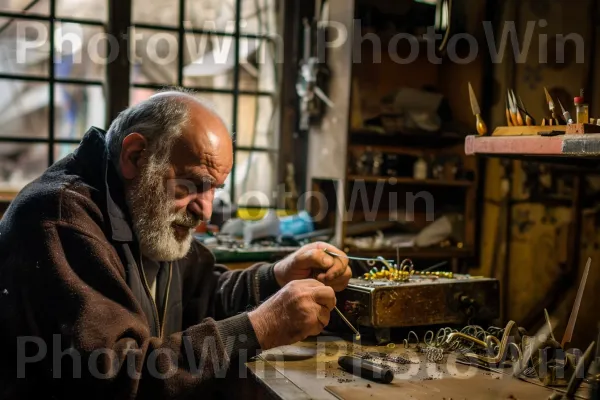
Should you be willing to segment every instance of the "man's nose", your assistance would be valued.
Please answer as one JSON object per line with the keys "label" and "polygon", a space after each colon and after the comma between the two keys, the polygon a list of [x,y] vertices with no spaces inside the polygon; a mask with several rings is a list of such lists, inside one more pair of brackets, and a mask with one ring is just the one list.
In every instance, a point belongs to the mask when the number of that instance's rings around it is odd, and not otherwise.
{"label": "man's nose", "polygon": [[200,217],[204,220],[209,220],[212,214],[213,200],[214,196],[210,193],[198,193],[188,205],[188,210],[194,214]]}

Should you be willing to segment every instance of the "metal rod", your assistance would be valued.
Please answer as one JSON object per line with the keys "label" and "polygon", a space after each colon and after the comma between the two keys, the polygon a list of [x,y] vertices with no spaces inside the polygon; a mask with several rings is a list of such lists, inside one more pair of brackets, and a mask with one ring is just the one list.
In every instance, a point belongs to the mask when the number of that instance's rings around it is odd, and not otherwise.
{"label": "metal rod", "polygon": [[[184,27],[183,29],[184,33],[202,35],[211,35],[225,37],[236,37],[236,33],[227,32],[223,31],[194,28],[188,28]],[[179,32],[179,26],[169,26],[144,23],[134,23],[133,26],[142,29],[163,31],[172,32]],[[276,36],[265,34],[260,34],[244,33],[240,32],[239,37],[251,39],[260,39],[268,41],[273,41],[277,39]]]}
{"label": "metal rod", "polygon": [[[348,260],[363,261],[373,261],[382,262],[382,259],[375,258],[361,257],[357,257],[338,254],[326,249],[323,250],[329,255],[334,257],[345,258],[350,259]],[[393,263],[396,261],[392,260],[383,260],[389,263]]]}
{"label": "metal rod", "polygon": [[[216,88],[197,86],[189,86],[185,85],[186,89],[189,89],[194,91],[201,92],[219,94],[234,95],[235,93],[234,89]],[[152,89],[160,90],[171,87],[173,85],[162,83],[135,83],[131,86],[135,88]],[[273,96],[273,93],[265,91],[240,90],[237,92],[239,95],[254,96]]]}
{"label": "metal rod", "polygon": [[[48,15],[36,14],[22,14],[17,12],[3,11],[0,14],[0,18],[8,18],[26,20],[49,21],[50,17]],[[97,20],[88,19],[82,18],[72,18],[56,17],[55,21],[59,23],[75,23],[83,25],[98,26],[106,26],[104,22]]]}
{"label": "metal rod", "polygon": [[361,337],[359,332],[350,322],[337,307],[338,306],[334,306],[335,311],[337,312],[340,317],[354,333],[357,340],[361,339],[359,338]]}

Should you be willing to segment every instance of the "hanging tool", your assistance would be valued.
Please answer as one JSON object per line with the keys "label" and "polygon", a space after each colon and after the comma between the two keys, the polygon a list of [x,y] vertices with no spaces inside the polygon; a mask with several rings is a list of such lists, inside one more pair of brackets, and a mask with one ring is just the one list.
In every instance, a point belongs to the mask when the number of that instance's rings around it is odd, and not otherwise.
{"label": "hanging tool", "polygon": [[525,115],[525,122],[527,126],[534,126],[535,124],[535,120],[527,111],[519,95],[518,97],[518,107],[521,112]]}
{"label": "hanging tool", "polygon": [[565,110],[561,102],[560,103],[560,99],[558,99],[558,102],[560,106],[565,122],[569,125],[573,124],[574,122],[569,112]]}
{"label": "hanging tool", "polygon": [[471,84],[470,82],[468,83],[470,102],[473,114],[476,118],[476,128],[478,135],[482,136],[487,134],[487,127],[481,116],[481,111]]}
{"label": "hanging tool", "polygon": [[518,114],[518,110],[516,106],[513,102],[512,96],[511,95],[510,90],[507,89],[507,93],[509,105],[510,115],[513,126],[521,126],[518,121],[517,114]]}
{"label": "hanging tool", "polygon": [[517,101],[516,96],[513,90],[511,88],[510,92],[511,96],[512,104],[513,105],[515,110],[514,110],[516,114],[517,120],[519,126],[524,126],[524,122],[521,114],[519,110],[518,109],[518,105]]}
{"label": "hanging tool", "polygon": [[579,286],[568,324],[561,342],[561,346],[564,350],[566,344],[571,342],[572,337],[580,306],[586,283],[591,263],[591,258],[588,258],[584,272]]}
{"label": "hanging tool", "polygon": [[543,125],[560,125],[559,121],[556,115],[554,102],[547,89],[545,87],[544,89],[546,99],[548,103],[549,109],[551,113],[551,119],[547,120],[545,118],[542,124]]}
{"label": "hanging tool", "polygon": [[506,102],[506,117],[508,126],[514,126],[511,119],[511,115],[510,111],[509,102],[508,96],[507,95]]}

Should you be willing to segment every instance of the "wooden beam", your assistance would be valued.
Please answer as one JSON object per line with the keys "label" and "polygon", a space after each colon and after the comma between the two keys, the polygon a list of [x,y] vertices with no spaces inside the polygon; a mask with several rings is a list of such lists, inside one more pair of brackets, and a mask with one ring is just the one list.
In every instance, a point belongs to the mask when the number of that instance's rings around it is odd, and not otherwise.
{"label": "wooden beam", "polygon": [[[117,56],[107,62],[106,71],[107,117],[106,126],[107,128],[120,112],[126,109],[129,105],[130,77],[129,48],[129,29],[132,25],[131,21],[132,17],[132,0],[109,0],[108,5],[108,15],[107,32],[108,36],[117,39],[109,41],[109,49],[108,54],[117,54]],[[116,45],[116,50],[112,47]]]}

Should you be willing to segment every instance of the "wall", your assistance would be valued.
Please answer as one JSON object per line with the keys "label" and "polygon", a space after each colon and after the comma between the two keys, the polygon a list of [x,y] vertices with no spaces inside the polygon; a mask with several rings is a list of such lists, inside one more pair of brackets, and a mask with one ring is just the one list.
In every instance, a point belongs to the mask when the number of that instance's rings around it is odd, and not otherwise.
{"label": "wall", "polygon": [[[522,99],[527,109],[538,121],[548,113],[543,90],[545,85],[555,99],[559,99],[565,107],[572,107],[573,98],[581,88],[593,84],[587,79],[592,65],[591,53],[592,21],[598,18],[591,14],[592,1],[549,1],[504,1],[503,20],[516,22],[520,38],[524,37],[528,23],[535,27],[528,56],[520,63],[512,62],[509,51],[504,62],[495,65],[494,82],[487,90],[493,90],[492,120],[487,123],[491,127],[506,125],[505,110],[505,94],[507,88],[513,88]],[[501,276],[503,265],[509,267],[508,301],[505,316],[519,323],[544,297],[566,261],[566,242],[571,216],[569,208],[563,205],[546,205],[526,202],[512,208],[510,258],[506,261],[503,243],[502,191],[501,184],[504,171],[499,159],[487,161],[485,184],[481,266],[471,273],[489,275],[496,266],[496,276]],[[582,249],[578,270],[580,277],[588,255],[594,259],[572,344],[583,349],[597,334],[597,310],[600,305],[600,298],[593,294],[600,288],[599,239],[593,215],[588,212],[584,218]],[[553,35],[575,33],[584,38],[585,63],[577,63],[575,48],[571,45],[566,46],[565,63],[552,62],[555,57]],[[556,337],[560,340],[569,316],[579,280],[571,289],[562,294],[556,307],[548,311],[561,322],[555,327]],[[516,199],[527,200],[527,194],[524,190],[522,169],[520,163],[514,163],[513,192]],[[539,34],[548,34],[548,63],[540,62],[539,50],[543,43]],[[600,116],[600,102],[595,101],[590,113]],[[598,100],[597,90],[589,97]],[[547,22],[547,27],[539,27],[542,20]],[[599,76],[594,80],[597,86]],[[532,330],[536,326],[526,326]]]}

